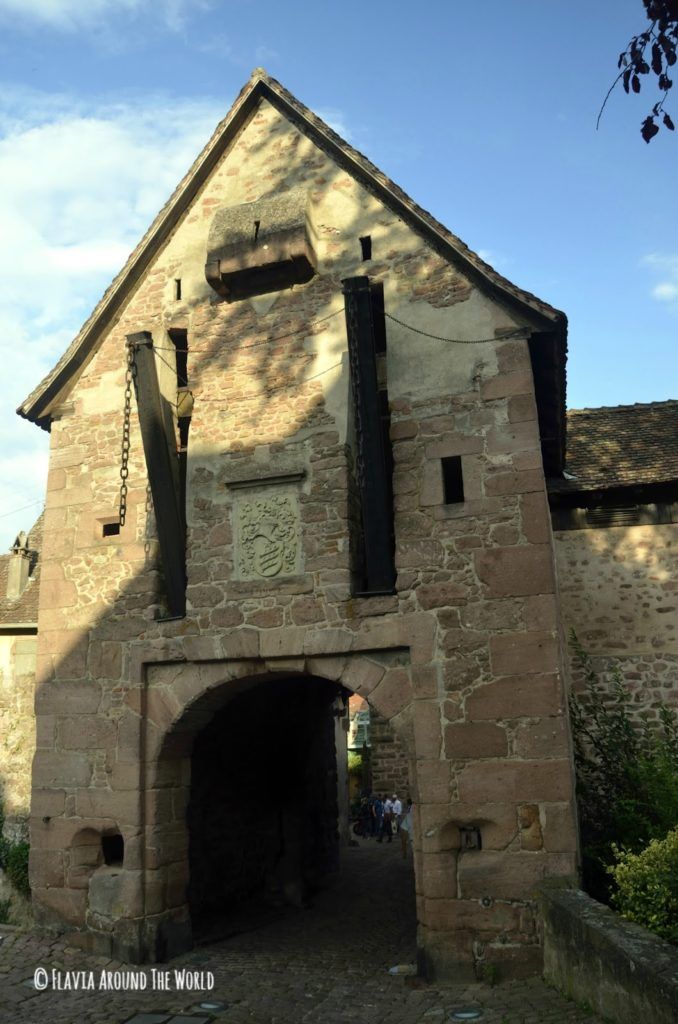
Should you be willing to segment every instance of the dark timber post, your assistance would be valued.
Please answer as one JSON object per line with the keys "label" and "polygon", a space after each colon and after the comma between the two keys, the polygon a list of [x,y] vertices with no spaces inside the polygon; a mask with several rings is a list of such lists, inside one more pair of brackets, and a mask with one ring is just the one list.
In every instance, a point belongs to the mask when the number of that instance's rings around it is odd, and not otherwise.
{"label": "dark timber post", "polygon": [[351,385],[355,423],[357,480],[359,489],[365,552],[365,592],[370,593],[392,593],[394,588],[395,576],[392,552],[392,515],[379,404],[371,294],[369,278],[364,275],[343,280]]}
{"label": "dark timber post", "polygon": [[127,344],[135,348],[136,366],[137,401],[141,433],[157,526],[159,542],[165,577],[169,615],[174,616],[185,615],[185,531],[179,501],[180,492],[177,447],[172,409],[160,390],[151,332],[139,332],[127,336]]}

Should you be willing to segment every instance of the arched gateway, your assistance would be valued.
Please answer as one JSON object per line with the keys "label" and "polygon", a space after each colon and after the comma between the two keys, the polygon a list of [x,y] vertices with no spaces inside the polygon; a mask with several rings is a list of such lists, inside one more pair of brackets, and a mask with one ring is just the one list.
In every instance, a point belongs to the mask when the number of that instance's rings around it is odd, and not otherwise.
{"label": "arched gateway", "polygon": [[[359,693],[394,727],[408,756],[414,806],[419,959],[427,971],[460,975],[482,962],[522,971],[539,965],[533,895],[536,882],[577,872],[577,846],[557,582],[545,481],[563,472],[565,320],[562,314],[497,274],[259,68],[65,355],[19,411],[52,433],[42,556],[30,865],[36,919],[124,959],[153,960],[187,947],[210,888],[222,901],[260,884],[303,897],[304,880],[331,868],[335,831],[331,815],[330,712],[343,692]],[[268,785],[266,813],[251,816],[252,791]],[[209,808],[218,793],[226,797],[226,816]]]}
{"label": "arched gateway", "polygon": [[[302,906],[310,890],[332,878],[339,866],[340,842],[346,840],[346,750],[342,720],[346,711],[345,677],[370,701],[372,707],[386,710],[406,752],[412,757],[411,703],[403,686],[402,666],[389,682],[389,668],[365,657],[313,658],[314,674],[281,670],[275,662],[211,663],[174,668],[155,666],[150,670],[148,693],[158,719],[171,722],[148,749],[144,775],[148,778],[145,880],[146,956],[160,960],[191,946],[197,933],[211,934],[238,901],[256,894]],[[384,652],[381,662],[393,660]]]}

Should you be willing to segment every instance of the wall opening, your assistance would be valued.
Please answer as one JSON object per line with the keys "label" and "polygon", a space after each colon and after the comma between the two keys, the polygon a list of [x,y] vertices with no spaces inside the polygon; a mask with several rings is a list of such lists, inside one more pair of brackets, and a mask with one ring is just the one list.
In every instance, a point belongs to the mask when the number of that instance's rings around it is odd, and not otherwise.
{"label": "wall opening", "polygon": [[461,456],[451,456],[442,458],[443,491],[444,493],[444,504],[464,503],[464,492],[462,466],[462,461]]}
{"label": "wall opening", "polygon": [[122,834],[116,833],[115,834],[103,835],[101,841],[101,846],[104,863],[109,866],[122,866],[124,858],[124,840]]}

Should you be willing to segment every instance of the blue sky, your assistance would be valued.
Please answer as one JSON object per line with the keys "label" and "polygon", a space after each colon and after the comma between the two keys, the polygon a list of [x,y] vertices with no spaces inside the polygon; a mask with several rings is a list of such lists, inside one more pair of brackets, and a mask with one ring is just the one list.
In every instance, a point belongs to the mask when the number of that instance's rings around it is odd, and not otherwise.
{"label": "blue sky", "polygon": [[[47,435],[12,412],[60,355],[255,67],[259,64],[323,117],[505,276],[566,312],[569,319],[568,405],[575,408],[676,398],[676,343],[678,339],[677,133],[661,132],[648,147],[639,136],[639,123],[656,97],[649,84],[638,97],[615,92],[596,132],[597,111],[616,72],[616,58],[631,36],[645,27],[642,0],[486,0],[483,4],[457,0],[321,3],[261,0],[0,0],[0,335],[7,393],[0,422],[0,550],[39,513],[46,463]],[[678,123],[678,104],[668,105]]]}

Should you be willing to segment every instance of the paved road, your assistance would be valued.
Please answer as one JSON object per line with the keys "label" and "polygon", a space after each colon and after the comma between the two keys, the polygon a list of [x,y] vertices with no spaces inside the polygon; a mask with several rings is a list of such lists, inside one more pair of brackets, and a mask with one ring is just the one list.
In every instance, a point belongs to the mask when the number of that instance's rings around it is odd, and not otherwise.
{"label": "paved road", "polygon": [[[125,965],[94,957],[30,933],[10,932],[0,926],[0,1021],[4,1024],[215,1024],[423,1024],[447,1024],[454,1009],[473,1006],[481,1011],[480,1024],[590,1024],[595,1020],[538,980],[496,986],[414,987],[419,980],[389,976],[390,965],[411,963],[414,955],[414,903],[410,862],[401,861],[399,846],[363,841],[359,847],[346,851],[341,885],[318,896],[311,910],[291,910],[268,922],[244,917],[232,923],[236,933],[155,968],[158,972],[170,971],[170,990],[152,990],[154,979],[150,966],[142,969],[149,988],[142,992],[70,991],[48,989],[38,993],[29,983],[37,966],[64,979],[66,971],[90,971],[97,986],[103,971],[130,970]],[[214,990],[198,992],[177,991],[173,971],[185,969],[214,974]],[[202,1002],[221,1003],[221,1008],[201,1009]]]}

